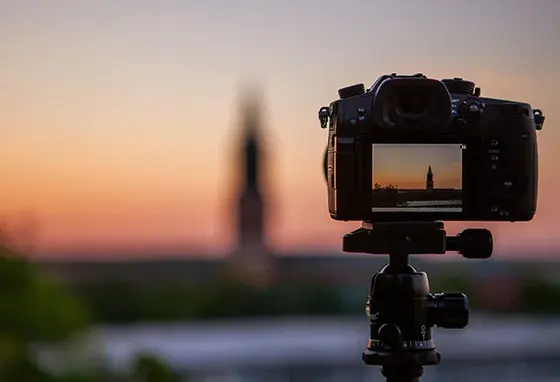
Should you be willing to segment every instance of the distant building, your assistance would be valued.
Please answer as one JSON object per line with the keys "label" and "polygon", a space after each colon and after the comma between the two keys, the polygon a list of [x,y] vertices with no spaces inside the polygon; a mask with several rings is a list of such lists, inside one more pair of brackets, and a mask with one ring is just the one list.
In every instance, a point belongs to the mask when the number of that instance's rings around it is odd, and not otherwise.
{"label": "distant building", "polygon": [[263,193],[263,173],[262,158],[263,154],[261,124],[261,111],[256,99],[246,98],[242,108],[242,134],[243,138],[240,153],[239,169],[241,174],[238,185],[238,197],[237,204],[234,208],[236,220],[236,245],[228,260],[232,271],[238,276],[257,284],[267,284],[273,281],[275,268],[274,257],[267,245],[265,234],[265,223],[266,205]]}
{"label": "distant building", "polygon": [[431,191],[433,191],[434,187],[433,175],[431,167],[431,165],[430,164],[426,177],[426,190]]}

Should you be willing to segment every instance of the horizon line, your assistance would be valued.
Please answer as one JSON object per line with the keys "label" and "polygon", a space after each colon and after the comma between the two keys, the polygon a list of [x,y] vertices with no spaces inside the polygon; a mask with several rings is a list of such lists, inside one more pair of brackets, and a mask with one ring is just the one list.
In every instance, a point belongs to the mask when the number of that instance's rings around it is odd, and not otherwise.
{"label": "horizon line", "polygon": [[[213,251],[182,248],[177,247],[164,249],[147,248],[143,250],[133,249],[105,249],[101,250],[83,249],[65,250],[64,252],[48,251],[26,255],[25,257],[32,261],[96,262],[148,261],[166,261],[177,260],[181,261],[198,260],[207,260],[211,261],[224,260],[230,257],[232,251]],[[560,261],[560,257],[550,259],[550,255],[560,252],[560,247],[551,247],[547,249],[538,249],[538,253],[529,248],[510,250],[505,249],[493,253],[490,261]],[[273,257],[314,257],[319,258],[332,257],[360,257],[383,258],[389,255],[371,255],[363,253],[347,253],[340,250],[331,249],[307,248],[299,250],[271,250],[265,255]],[[412,260],[459,260],[463,261],[468,260],[456,255],[456,250],[445,254],[429,254],[413,256]],[[531,253],[531,257],[522,256]]]}

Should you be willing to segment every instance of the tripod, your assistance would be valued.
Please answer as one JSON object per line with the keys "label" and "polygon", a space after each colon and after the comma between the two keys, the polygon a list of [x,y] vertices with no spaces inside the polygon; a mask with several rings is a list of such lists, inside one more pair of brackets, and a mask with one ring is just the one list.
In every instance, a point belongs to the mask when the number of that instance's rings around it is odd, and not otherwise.
{"label": "tripod", "polygon": [[343,236],[343,251],[374,254],[389,254],[389,263],[372,277],[366,308],[366,312],[370,323],[370,334],[366,349],[361,356],[365,364],[381,366],[381,372],[388,382],[419,382],[423,372],[423,366],[439,364],[441,357],[436,348],[432,333],[433,327],[462,329],[467,326],[469,317],[468,300],[464,293],[430,293],[427,273],[416,271],[408,262],[410,254],[443,254],[447,251],[457,251],[466,258],[490,258],[493,248],[491,231],[483,229],[468,229],[456,236],[447,237],[443,222],[433,221],[430,222],[401,222],[363,223],[362,227]]}

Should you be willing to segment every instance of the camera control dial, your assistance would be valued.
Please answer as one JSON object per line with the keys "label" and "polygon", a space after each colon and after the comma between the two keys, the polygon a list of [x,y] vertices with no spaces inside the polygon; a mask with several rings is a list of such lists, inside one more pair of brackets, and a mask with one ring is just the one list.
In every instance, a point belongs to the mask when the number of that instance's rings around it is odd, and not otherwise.
{"label": "camera control dial", "polygon": [[468,98],[460,102],[458,109],[458,114],[459,118],[464,118],[462,119],[471,120],[480,117],[484,111],[485,105],[480,99],[476,98]]}
{"label": "camera control dial", "polygon": [[365,93],[365,87],[363,83],[359,83],[361,84],[357,84],[345,87],[338,90],[338,94],[340,99],[344,99],[363,94]]}
{"label": "camera control dial", "polygon": [[442,82],[447,88],[450,93],[459,94],[465,94],[472,95],[475,89],[475,83],[471,81],[465,80],[461,78],[454,78],[452,79],[443,79]]}

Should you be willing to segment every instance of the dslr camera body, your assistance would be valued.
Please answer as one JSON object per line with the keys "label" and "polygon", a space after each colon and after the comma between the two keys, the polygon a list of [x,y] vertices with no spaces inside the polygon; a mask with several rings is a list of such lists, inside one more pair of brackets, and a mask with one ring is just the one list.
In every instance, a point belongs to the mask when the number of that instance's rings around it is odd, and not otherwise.
{"label": "dslr camera body", "polygon": [[538,186],[538,157],[536,131],[542,128],[544,121],[543,113],[527,103],[481,97],[479,88],[472,82],[458,78],[439,81],[421,74],[409,75],[390,74],[379,77],[367,91],[362,83],[339,89],[339,99],[318,111],[321,125],[329,130],[325,163],[327,176],[329,213],[333,219],[343,221],[432,221],[436,220],[463,221],[530,221],[536,213]]}

